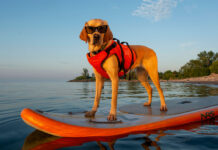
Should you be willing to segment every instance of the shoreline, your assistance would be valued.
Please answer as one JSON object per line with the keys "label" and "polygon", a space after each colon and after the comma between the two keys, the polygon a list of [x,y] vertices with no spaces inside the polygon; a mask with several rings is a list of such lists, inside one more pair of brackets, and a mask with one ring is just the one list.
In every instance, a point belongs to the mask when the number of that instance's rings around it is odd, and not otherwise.
{"label": "shoreline", "polygon": [[167,81],[159,81],[162,82],[166,82],[179,83],[185,83],[198,84],[207,84],[218,85],[218,81],[179,81],[171,80],[173,81],[169,80]]}
{"label": "shoreline", "polygon": [[[194,77],[182,79],[176,79],[164,80],[160,80],[160,82],[166,82],[181,83],[185,83],[200,84],[211,84],[218,85],[218,74],[213,73],[207,76],[198,77]],[[86,79],[84,80],[70,80],[66,82],[95,82],[95,80]],[[119,82],[140,82],[137,80],[130,80],[120,79]],[[110,80],[105,80],[105,82],[110,82]]]}
{"label": "shoreline", "polygon": [[183,83],[187,83],[202,84],[211,84],[218,85],[218,74],[213,73],[207,76],[198,77],[194,77],[182,79],[173,79],[166,81],[168,82]]}

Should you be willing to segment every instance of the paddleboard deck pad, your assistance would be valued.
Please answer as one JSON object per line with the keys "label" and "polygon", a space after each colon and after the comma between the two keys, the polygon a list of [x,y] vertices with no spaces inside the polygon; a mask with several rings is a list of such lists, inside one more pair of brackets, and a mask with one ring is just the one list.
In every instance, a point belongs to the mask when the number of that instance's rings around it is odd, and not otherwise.
{"label": "paddleboard deck pad", "polygon": [[24,122],[34,128],[52,135],[63,137],[75,137],[79,138],[86,137],[108,137],[124,135],[132,134],[136,133],[169,128],[186,124],[196,122],[215,119],[218,115],[218,96],[213,96],[209,97],[179,99],[167,100],[168,112],[160,112],[160,102],[153,102],[151,106],[143,106],[143,104],[131,104],[124,106],[120,107],[117,117],[118,119],[115,121],[107,121],[107,116],[97,114],[93,119],[84,117],[84,113],[69,113],[65,114],[57,113],[46,112],[38,110],[33,110],[28,108],[22,109],[21,116]]}

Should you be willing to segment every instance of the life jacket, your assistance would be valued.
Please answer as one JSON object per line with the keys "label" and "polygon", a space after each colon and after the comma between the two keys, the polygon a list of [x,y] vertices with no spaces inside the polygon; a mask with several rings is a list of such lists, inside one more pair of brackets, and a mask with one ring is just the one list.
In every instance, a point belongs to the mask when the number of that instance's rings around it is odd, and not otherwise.
{"label": "life jacket", "polygon": [[[120,77],[126,74],[129,70],[135,61],[136,57],[135,51],[132,50],[129,46],[127,42],[121,42],[120,44],[119,40],[115,39],[113,39],[113,40],[110,46],[109,46],[105,49],[98,52],[96,53],[95,51],[95,55],[91,55],[90,53],[87,53],[87,57],[88,61],[96,70],[99,73],[104,77],[107,78],[109,78],[108,74],[106,72],[103,67],[103,64],[107,58],[113,55],[115,55],[117,58],[119,67],[119,71],[118,76]],[[116,40],[118,41],[113,41]],[[127,45],[124,45],[125,44]]]}

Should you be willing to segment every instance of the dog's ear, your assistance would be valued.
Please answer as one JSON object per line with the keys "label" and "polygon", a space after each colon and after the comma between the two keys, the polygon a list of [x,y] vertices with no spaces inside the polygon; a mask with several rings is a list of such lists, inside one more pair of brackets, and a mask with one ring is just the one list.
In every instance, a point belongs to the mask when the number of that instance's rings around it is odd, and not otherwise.
{"label": "dog's ear", "polygon": [[85,26],[84,26],[80,34],[80,39],[86,42],[87,44],[88,37],[87,33],[85,29]]}
{"label": "dog's ear", "polygon": [[109,25],[107,29],[107,30],[104,36],[104,42],[107,42],[113,39],[113,35],[109,27]]}

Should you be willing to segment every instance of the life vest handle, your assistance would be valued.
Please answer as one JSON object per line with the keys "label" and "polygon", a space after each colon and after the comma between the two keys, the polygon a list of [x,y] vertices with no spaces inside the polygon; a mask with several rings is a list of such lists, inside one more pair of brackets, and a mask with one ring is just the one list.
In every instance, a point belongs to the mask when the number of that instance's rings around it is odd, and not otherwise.
{"label": "life vest handle", "polygon": [[134,60],[134,56],[133,51],[130,47],[128,43],[129,42],[124,42],[126,41],[120,43],[122,44],[126,44],[127,46],[130,50],[132,57],[130,68],[131,68],[132,64],[133,66]]}
{"label": "life vest handle", "polygon": [[121,51],[122,61],[120,63],[120,69],[118,70],[123,70],[124,72],[125,74],[126,72],[124,65],[125,64],[124,60],[125,62],[123,49],[119,40],[115,38],[112,39],[115,40],[116,40],[119,46]]}
{"label": "life vest handle", "polygon": [[112,39],[118,42],[116,43],[120,43],[120,40],[116,39],[118,38],[114,38]]}

